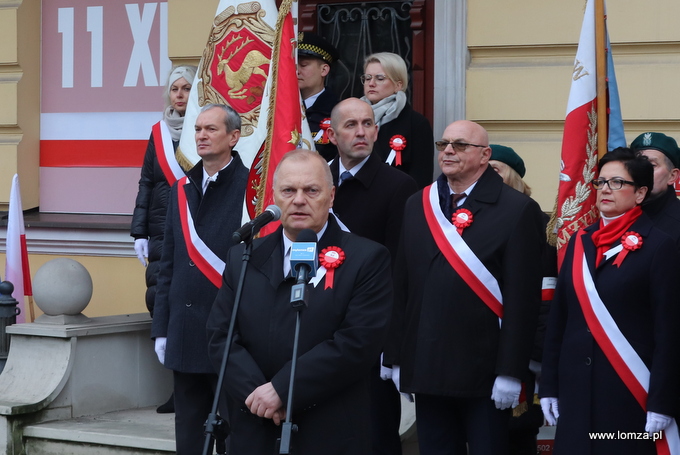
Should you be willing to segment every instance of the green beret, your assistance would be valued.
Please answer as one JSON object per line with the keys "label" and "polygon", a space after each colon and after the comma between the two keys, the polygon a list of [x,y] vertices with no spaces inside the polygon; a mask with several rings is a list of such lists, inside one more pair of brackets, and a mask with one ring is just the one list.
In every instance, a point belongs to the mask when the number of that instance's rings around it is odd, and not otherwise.
{"label": "green beret", "polygon": [[490,159],[502,162],[508,165],[514,170],[523,178],[526,172],[524,163],[521,157],[511,148],[506,146],[494,144],[489,144],[492,151]]}
{"label": "green beret", "polygon": [[331,64],[338,59],[338,52],[335,47],[322,37],[313,33],[307,32],[300,32],[298,35],[298,57],[310,57],[320,59],[329,64]]}
{"label": "green beret", "polygon": [[651,149],[660,151],[669,158],[675,168],[680,168],[680,150],[678,147],[676,140],[662,133],[652,132],[647,132],[638,136],[631,144],[630,148],[636,151]]}

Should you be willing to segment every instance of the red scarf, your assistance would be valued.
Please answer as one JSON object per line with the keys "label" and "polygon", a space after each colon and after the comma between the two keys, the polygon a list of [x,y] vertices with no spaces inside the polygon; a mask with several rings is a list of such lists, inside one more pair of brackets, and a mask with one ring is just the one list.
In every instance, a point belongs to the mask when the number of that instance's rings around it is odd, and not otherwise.
{"label": "red scarf", "polygon": [[591,238],[597,249],[596,258],[596,268],[600,264],[605,252],[615,243],[620,241],[621,237],[627,232],[632,224],[639,218],[642,213],[642,208],[638,205],[618,218],[611,221],[606,225],[604,225],[604,220],[600,218],[600,228],[592,234]]}

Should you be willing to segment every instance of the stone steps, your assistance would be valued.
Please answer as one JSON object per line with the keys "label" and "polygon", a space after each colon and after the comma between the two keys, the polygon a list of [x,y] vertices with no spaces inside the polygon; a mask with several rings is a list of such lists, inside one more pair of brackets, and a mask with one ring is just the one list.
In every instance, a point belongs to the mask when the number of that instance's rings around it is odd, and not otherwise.
{"label": "stone steps", "polygon": [[25,455],[167,455],[175,453],[174,426],[174,414],[157,414],[154,407],[113,412],[100,415],[28,425],[24,428]]}

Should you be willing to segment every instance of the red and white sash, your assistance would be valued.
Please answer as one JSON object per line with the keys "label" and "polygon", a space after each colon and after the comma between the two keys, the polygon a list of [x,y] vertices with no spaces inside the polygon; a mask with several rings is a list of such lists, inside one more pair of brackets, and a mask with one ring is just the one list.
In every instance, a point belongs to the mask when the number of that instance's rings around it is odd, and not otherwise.
{"label": "red and white sash", "polygon": [[164,175],[169,185],[172,186],[176,181],[185,176],[185,174],[175,157],[174,148],[169,130],[165,122],[162,120],[152,126],[152,131],[157,159]]}
{"label": "red and white sash", "polygon": [[499,318],[499,323],[503,316],[503,302],[501,290],[497,281],[458,233],[456,228],[446,217],[440,208],[436,182],[423,190],[423,204],[426,221],[437,245],[449,263],[474,292]]}
{"label": "red and white sash", "polygon": [[180,220],[183,234],[189,257],[204,275],[219,289],[222,283],[222,275],[225,269],[225,264],[203,241],[197,234],[186,196],[185,185],[189,183],[189,179],[185,175],[178,183],[178,200]]}
{"label": "red and white sash", "polygon": [[[581,230],[577,235],[575,246],[573,266],[574,287],[587,324],[594,338],[616,372],[645,412],[650,379],[650,371],[620,330],[598,294],[585,257],[582,236],[585,231]],[[658,455],[680,455],[680,437],[675,419],[673,419],[670,426],[664,432],[664,437],[656,441],[656,447]]]}

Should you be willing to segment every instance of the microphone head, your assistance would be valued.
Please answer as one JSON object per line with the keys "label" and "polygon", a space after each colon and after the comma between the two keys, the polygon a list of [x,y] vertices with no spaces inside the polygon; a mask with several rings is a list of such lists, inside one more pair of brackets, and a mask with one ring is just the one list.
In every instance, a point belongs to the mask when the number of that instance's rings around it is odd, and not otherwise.
{"label": "microphone head", "polygon": [[280,208],[277,206],[272,204],[268,206],[265,210],[266,211],[272,213],[273,217],[272,221],[278,221],[280,218],[282,213]]}
{"label": "microphone head", "polygon": [[307,277],[315,277],[318,266],[317,235],[312,229],[303,229],[298,235],[295,242],[292,243],[290,259],[292,276],[297,277],[302,267],[307,270]]}
{"label": "microphone head", "polygon": [[303,229],[298,235],[295,241],[296,242],[312,242],[316,243],[317,241],[317,235],[312,229],[308,228],[307,229]]}

